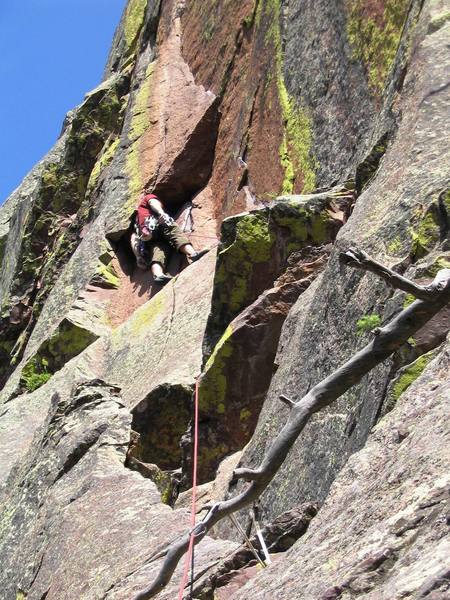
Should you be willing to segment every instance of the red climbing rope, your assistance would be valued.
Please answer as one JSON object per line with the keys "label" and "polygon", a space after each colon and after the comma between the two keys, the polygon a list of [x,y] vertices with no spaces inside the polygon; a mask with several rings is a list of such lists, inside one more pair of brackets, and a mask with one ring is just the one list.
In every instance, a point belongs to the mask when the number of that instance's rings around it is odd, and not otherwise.
{"label": "red climbing rope", "polygon": [[185,561],[183,575],[178,594],[178,600],[182,600],[185,587],[187,583],[190,563],[193,553],[195,535],[194,533],[194,529],[196,522],[196,504],[197,468],[198,446],[198,395],[200,376],[196,382],[195,386],[194,403],[194,441],[193,464],[192,487],[191,521],[191,531],[188,550]]}

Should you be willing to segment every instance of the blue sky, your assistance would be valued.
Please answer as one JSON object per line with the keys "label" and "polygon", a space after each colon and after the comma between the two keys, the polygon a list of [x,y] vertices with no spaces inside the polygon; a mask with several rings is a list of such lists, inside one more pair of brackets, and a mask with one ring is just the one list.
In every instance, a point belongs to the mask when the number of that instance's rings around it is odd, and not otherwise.
{"label": "blue sky", "polygon": [[65,113],[80,102],[86,92],[95,87],[100,82],[115,29],[119,22],[126,0],[0,0],[0,205],[8,197],[35,163],[39,161],[52,146],[59,135]]}

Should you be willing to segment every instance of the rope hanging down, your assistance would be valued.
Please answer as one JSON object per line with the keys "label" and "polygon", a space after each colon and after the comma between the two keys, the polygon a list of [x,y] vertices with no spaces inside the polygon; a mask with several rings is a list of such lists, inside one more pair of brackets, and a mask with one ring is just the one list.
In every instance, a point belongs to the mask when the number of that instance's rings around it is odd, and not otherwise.
{"label": "rope hanging down", "polygon": [[194,573],[193,554],[195,535],[196,515],[197,471],[198,447],[198,400],[200,376],[196,379],[194,398],[194,438],[193,461],[192,492],[191,517],[191,527],[189,545],[185,561],[183,575],[178,594],[178,600],[182,600],[185,587],[187,583],[190,564],[191,566],[191,578],[193,583]]}

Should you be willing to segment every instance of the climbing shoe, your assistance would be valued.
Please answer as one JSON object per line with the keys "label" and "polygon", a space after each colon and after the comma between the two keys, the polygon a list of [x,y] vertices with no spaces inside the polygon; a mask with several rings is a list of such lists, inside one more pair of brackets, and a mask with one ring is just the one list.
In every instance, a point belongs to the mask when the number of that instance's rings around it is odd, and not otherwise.
{"label": "climbing shoe", "polygon": [[202,257],[209,252],[209,248],[207,248],[190,255],[189,257],[192,262],[196,262],[198,260]]}
{"label": "climbing shoe", "polygon": [[168,282],[172,280],[172,276],[165,274],[163,274],[159,276],[153,278],[154,282],[159,284],[164,285],[168,283]]}

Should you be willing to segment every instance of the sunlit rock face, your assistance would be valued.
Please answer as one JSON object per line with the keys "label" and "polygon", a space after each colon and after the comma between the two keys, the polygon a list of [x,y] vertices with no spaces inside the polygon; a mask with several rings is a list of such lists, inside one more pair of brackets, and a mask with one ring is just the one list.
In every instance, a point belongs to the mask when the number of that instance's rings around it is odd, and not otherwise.
{"label": "sunlit rock face", "polygon": [[[232,1],[129,0],[114,38],[103,81],[65,119],[60,138],[0,209],[0,585],[6,600],[128,599],[151,582],[162,563],[151,557],[190,527],[188,504],[192,497],[193,397],[197,386],[199,406],[199,480],[202,503],[243,491],[232,475],[235,465],[257,467],[287,418],[288,408],[279,401],[280,394],[296,401],[369,341],[373,327],[388,321],[412,300],[372,275],[341,268],[337,255],[354,243],[388,266],[424,285],[441,269],[450,267],[450,229],[448,129],[448,11],[443,0],[317,0],[256,0]],[[445,497],[445,404],[448,400],[448,351],[449,311],[446,307],[395,354],[309,423],[261,500],[261,522],[273,543],[274,565],[260,574],[230,520],[220,523],[196,550],[195,598],[366,598],[444,597],[447,590],[443,509]],[[129,244],[135,207],[144,186],[153,190],[197,249],[211,250],[195,264],[174,252],[166,268],[175,278],[162,289],[147,270],[138,269]],[[159,598],[175,598],[183,564]],[[237,516],[244,528],[249,524],[248,511]]]}

